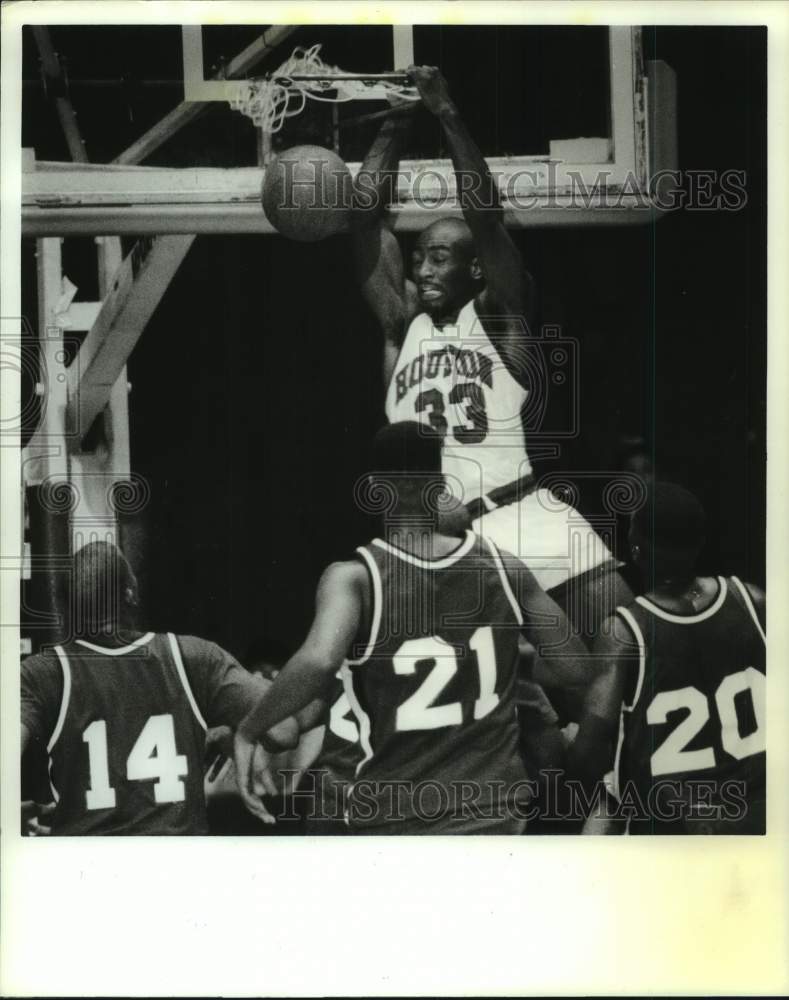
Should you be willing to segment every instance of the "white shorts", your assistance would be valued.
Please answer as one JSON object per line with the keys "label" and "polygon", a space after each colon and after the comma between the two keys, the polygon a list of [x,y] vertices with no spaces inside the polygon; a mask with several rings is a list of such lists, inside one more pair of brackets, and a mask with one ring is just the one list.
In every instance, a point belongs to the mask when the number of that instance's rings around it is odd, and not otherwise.
{"label": "white shorts", "polygon": [[514,555],[525,563],[545,590],[559,586],[569,579],[607,563],[616,564],[608,547],[583,516],[575,509],[559,500],[549,489],[537,489],[517,501],[485,512],[471,523],[475,533],[489,537],[497,547]]}

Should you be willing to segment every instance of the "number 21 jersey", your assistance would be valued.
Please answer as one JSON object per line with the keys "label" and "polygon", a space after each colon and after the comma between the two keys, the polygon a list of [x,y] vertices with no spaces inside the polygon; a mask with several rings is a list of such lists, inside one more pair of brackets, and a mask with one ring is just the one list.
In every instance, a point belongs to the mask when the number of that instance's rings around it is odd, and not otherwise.
{"label": "number 21 jersey", "polygon": [[369,568],[374,596],[371,633],[361,656],[343,666],[343,677],[350,704],[358,720],[363,760],[358,764],[350,807],[363,791],[366,800],[377,799],[377,806],[364,812],[350,808],[349,825],[372,827],[389,823],[388,803],[395,785],[408,785],[398,791],[404,820],[421,820],[408,796],[419,783],[430,782],[448,807],[438,820],[455,829],[462,818],[453,812],[454,797],[461,782],[477,783],[476,805],[488,807],[497,796],[527,779],[520,755],[515,690],[522,613],[514,597],[498,550],[488,541],[470,532],[454,552],[440,560],[423,559],[400,547],[378,539],[358,550]]}

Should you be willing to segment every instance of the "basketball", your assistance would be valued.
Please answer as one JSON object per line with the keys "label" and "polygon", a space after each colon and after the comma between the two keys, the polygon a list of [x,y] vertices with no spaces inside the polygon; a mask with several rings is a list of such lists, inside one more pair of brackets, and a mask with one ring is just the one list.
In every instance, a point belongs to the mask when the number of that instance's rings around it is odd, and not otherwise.
{"label": "basketball", "polygon": [[262,205],[268,219],[279,233],[290,239],[305,242],[316,242],[345,230],[347,221],[351,175],[344,161],[333,151],[312,144],[293,147],[278,154],[266,168],[262,186]]}

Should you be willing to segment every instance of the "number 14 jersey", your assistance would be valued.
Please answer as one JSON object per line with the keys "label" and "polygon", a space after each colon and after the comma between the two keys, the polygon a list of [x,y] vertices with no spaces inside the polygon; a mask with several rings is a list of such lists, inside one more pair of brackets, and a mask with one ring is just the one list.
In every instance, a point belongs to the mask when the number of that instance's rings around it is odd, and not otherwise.
{"label": "number 14 jersey", "polygon": [[58,721],[49,743],[51,786],[57,803],[54,819],[55,832],[64,835],[111,834],[203,834],[208,832],[203,789],[203,762],[206,726],[189,684],[177,641],[174,635],[149,633],[127,647],[108,648],[77,640],[55,648],[63,673],[63,693]]}

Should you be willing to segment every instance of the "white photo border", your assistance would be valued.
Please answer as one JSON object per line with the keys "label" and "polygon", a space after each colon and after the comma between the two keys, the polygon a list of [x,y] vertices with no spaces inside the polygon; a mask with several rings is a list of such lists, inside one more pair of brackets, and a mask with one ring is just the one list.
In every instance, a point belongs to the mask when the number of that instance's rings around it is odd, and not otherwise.
{"label": "white photo border", "polygon": [[[20,317],[20,248],[21,24],[30,23],[336,22],[613,24],[764,24],[768,25],[769,129],[768,589],[769,593],[768,830],[764,838],[308,839],[99,839],[45,842],[18,836],[19,748],[18,631],[2,627],[2,793],[0,991],[7,996],[525,995],[675,993],[778,994],[789,990],[786,950],[789,899],[787,763],[787,618],[787,520],[781,504],[789,494],[787,402],[787,149],[785,96],[789,91],[789,7],[784,3],[387,3],[51,2],[4,4],[2,11],[2,316]],[[2,561],[19,554],[18,451],[2,447]],[[18,621],[18,577],[2,572],[2,622]],[[3,370],[3,419],[19,409],[19,385]]]}

